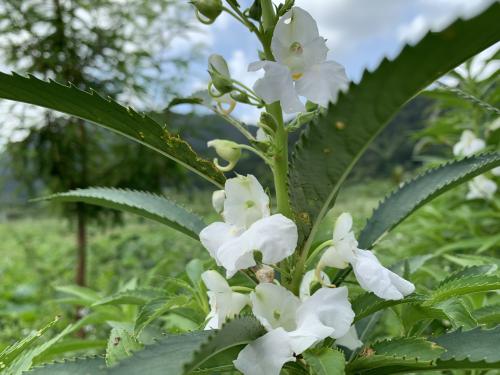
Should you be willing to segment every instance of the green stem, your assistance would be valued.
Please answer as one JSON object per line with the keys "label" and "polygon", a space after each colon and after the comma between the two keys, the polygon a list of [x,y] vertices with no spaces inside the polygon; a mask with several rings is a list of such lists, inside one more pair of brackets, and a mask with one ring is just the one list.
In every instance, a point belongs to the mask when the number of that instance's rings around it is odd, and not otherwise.
{"label": "green stem", "polygon": [[327,247],[332,246],[333,244],[333,240],[327,240],[319,245],[312,251],[310,256],[308,256],[306,261],[305,264],[305,268],[308,268],[311,264],[311,263],[319,253],[320,252]]}
{"label": "green stem", "polygon": [[287,177],[288,179],[288,135],[284,127],[282,112],[279,102],[274,103],[266,106],[267,110],[275,119],[278,126],[274,138],[275,153],[273,159],[273,171],[278,211],[286,217],[292,218],[292,211],[289,199]]}

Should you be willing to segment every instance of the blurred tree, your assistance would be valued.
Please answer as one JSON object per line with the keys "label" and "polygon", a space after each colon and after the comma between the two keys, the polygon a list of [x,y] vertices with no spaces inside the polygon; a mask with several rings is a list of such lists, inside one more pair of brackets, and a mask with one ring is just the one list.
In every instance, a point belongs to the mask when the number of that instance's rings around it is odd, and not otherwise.
{"label": "blurred tree", "polygon": [[[186,12],[186,5],[172,0],[1,0],[0,5],[0,56],[2,63],[17,71],[33,74],[41,78],[70,83],[81,89],[92,89],[147,110],[153,105],[166,103],[168,95],[173,93],[180,78],[179,69],[186,69],[191,56],[185,50],[183,58],[170,54],[168,47],[174,38],[182,37],[189,29],[190,12]],[[16,121],[23,132],[21,140],[9,142],[7,149],[15,175],[30,188],[41,185],[51,193],[96,185],[102,186],[129,187],[157,191],[166,183],[175,184],[182,180],[182,173],[175,164],[139,146],[125,141],[82,121],[51,112],[35,110],[23,105],[20,112],[18,107],[10,107],[5,121]],[[61,206],[62,213],[76,222],[77,240],[76,284],[86,285],[86,227],[89,219],[98,219],[109,211],[79,204]]]}

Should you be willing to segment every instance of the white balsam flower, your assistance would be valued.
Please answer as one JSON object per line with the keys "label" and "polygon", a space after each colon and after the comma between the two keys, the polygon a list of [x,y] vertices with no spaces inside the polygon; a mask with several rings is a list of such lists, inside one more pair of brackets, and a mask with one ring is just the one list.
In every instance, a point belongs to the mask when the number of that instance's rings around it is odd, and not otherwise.
{"label": "white balsam flower", "polygon": [[453,147],[453,154],[456,156],[461,156],[463,157],[470,156],[484,149],[486,145],[484,140],[480,138],[476,137],[476,136],[473,132],[469,130],[465,130],[461,135],[460,140]]}
{"label": "white balsam flower", "polygon": [[208,289],[207,293],[209,297],[209,303],[211,307],[211,311],[207,317],[208,321],[205,327],[205,330],[214,329],[219,329],[226,320],[232,318],[240,312],[249,302],[249,296],[239,293],[233,292],[226,280],[217,272],[212,270],[204,272],[201,276],[204,283]]}
{"label": "white balsam flower", "polygon": [[222,213],[224,208],[225,194],[224,190],[218,190],[213,192],[212,197],[212,205],[216,212],[220,214]]}
{"label": "white balsam flower", "polygon": [[328,49],[326,45],[326,40],[320,36],[316,22],[309,13],[298,7],[292,7],[279,21],[272,36],[271,49],[276,61],[260,61],[250,64],[249,71],[264,69],[265,75],[254,84],[254,91],[268,104],[279,101],[286,113],[300,112],[305,110],[304,104],[300,101],[299,96],[303,96],[312,102],[325,107],[331,102],[336,102],[339,91],[348,89],[348,80],[344,69],[339,63],[332,61],[326,61]]}
{"label": "white balsam flower", "polygon": [[302,279],[299,290],[299,295],[301,300],[303,301],[308,298],[311,294],[311,287],[313,283],[320,283],[328,285],[330,284],[330,280],[327,274],[323,272],[320,272],[321,281],[317,278],[315,270],[310,270],[305,273]]}
{"label": "white balsam flower", "polygon": [[500,167],[495,167],[497,168],[493,168],[491,171],[494,176],[500,176]]}
{"label": "white balsam flower", "polygon": [[257,285],[255,292],[251,294],[252,308],[253,313],[268,331],[265,335],[249,344],[239,353],[238,357],[234,362],[235,367],[245,375],[280,374],[280,370],[286,362],[295,361],[295,356],[302,353],[312,346],[328,337],[340,338],[346,335],[352,324],[354,316],[347,294],[347,288],[321,288],[303,302],[288,290],[281,286],[269,283]]}
{"label": "white balsam flower", "polygon": [[493,181],[482,175],[479,175],[468,182],[469,190],[466,197],[469,200],[478,199],[482,199],[489,200],[493,199],[494,195],[497,190],[497,184]]}
{"label": "white balsam flower", "polygon": [[226,269],[227,277],[232,277],[237,271],[255,266],[254,251],[262,253],[262,261],[266,264],[274,264],[286,258],[294,252],[298,239],[297,227],[293,221],[280,214],[270,215],[269,198],[260,184],[253,175],[239,176],[227,180],[225,186],[225,196],[222,214],[225,222],[215,222],[203,229],[200,234],[200,239],[202,243],[219,265]]}
{"label": "white balsam flower", "polygon": [[333,233],[333,245],[327,249],[322,256],[318,265],[320,269],[326,266],[338,268],[346,268],[350,263],[359,284],[362,288],[373,293],[379,297],[388,300],[394,300],[401,299],[413,292],[415,288],[413,284],[383,266],[372,252],[367,250],[358,249],[358,243],[355,238],[352,228],[352,216],[348,213],[342,213],[336,221]]}

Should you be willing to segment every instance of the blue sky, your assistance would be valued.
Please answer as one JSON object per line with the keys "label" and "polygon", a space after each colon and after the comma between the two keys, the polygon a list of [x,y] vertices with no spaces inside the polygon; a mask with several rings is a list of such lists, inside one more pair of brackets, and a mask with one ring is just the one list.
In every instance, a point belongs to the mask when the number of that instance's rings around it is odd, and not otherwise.
{"label": "blue sky", "polygon": [[[493,0],[296,0],[296,5],[310,12],[317,21],[321,35],[327,39],[327,44],[330,49],[329,59],[338,61],[345,66],[348,75],[351,80],[358,81],[365,68],[374,69],[384,56],[395,57],[405,43],[415,43],[430,29],[439,30],[459,16],[470,17],[495,1]],[[205,60],[211,52],[223,55],[229,63],[231,74],[236,78],[251,86],[260,75],[256,73],[247,73],[247,67],[250,62],[257,60],[258,41],[244,27],[226,14],[222,14],[212,26],[201,26],[199,31],[190,34],[190,39],[207,44],[206,55],[202,63],[193,66],[191,83],[185,87],[187,91],[206,87],[207,78]],[[254,111],[244,109],[240,107],[236,114],[244,120],[249,122],[256,115]],[[243,7],[251,1],[240,1]]]}

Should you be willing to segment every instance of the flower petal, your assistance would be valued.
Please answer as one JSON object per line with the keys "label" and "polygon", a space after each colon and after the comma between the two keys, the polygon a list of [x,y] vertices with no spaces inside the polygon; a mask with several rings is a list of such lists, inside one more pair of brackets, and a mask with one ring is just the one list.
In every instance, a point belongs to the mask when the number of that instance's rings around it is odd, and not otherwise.
{"label": "flower petal", "polygon": [[349,263],[353,261],[354,257],[354,251],[357,249],[358,243],[355,238],[354,232],[352,230],[352,222],[353,224],[352,216],[348,213],[343,213],[337,218],[333,233],[333,246],[326,249],[320,260],[321,265],[343,269],[347,267]]}
{"label": "flower petal", "polygon": [[363,342],[359,340],[357,332],[355,326],[353,325],[345,335],[341,337],[337,338],[335,343],[338,345],[344,346],[352,351],[362,346]]}
{"label": "flower petal", "polygon": [[241,176],[241,175],[234,178],[228,179],[225,184],[225,192],[226,198],[224,202],[224,207],[223,216],[226,222],[241,228],[249,228],[253,223],[262,218],[269,216],[270,212],[269,205],[269,199],[262,186],[253,175]]}
{"label": "flower petal", "polygon": [[290,339],[288,333],[280,327],[269,332],[247,345],[239,354],[236,360],[233,362],[235,367],[245,375],[279,375],[284,364],[291,361],[296,361],[290,343]]}
{"label": "flower petal", "polygon": [[312,102],[327,108],[329,102],[336,102],[339,91],[343,90],[347,90],[349,82],[344,69],[341,65],[333,61],[328,61],[323,63],[314,65],[304,72],[303,76],[295,83],[296,92],[300,95],[305,97]]}
{"label": "flower petal", "polygon": [[203,272],[202,279],[208,290],[209,302],[211,307],[211,311],[207,317],[209,320],[204,329],[219,329],[228,318],[232,318],[242,310],[249,302],[249,296],[239,293],[233,292],[227,282],[218,272],[211,270]]}
{"label": "flower petal", "polygon": [[271,46],[272,51],[278,61],[280,61],[281,53],[279,46],[289,46],[296,42],[304,45],[309,43],[319,37],[319,33],[316,21],[314,19],[307,11],[299,7],[294,7],[281,17],[276,26],[272,37]]}
{"label": "flower petal", "polygon": [[254,83],[254,90],[268,105],[278,101],[281,103],[284,112],[288,113],[292,113],[304,111],[305,107],[297,95],[292,78],[290,69],[286,66],[275,62],[268,61],[258,62],[259,63],[250,64],[249,69],[250,70],[261,68],[265,69],[265,76]]}
{"label": "flower petal", "polygon": [[467,194],[466,199],[470,200],[473,199],[482,199],[491,200],[493,197],[497,189],[497,186],[495,182],[482,175],[479,175],[468,182],[469,191]]}
{"label": "flower petal", "polygon": [[373,293],[379,297],[388,300],[397,300],[402,299],[407,295],[411,294],[415,289],[414,285],[383,266],[371,251],[358,249],[355,252],[356,257],[355,261],[351,263],[358,282],[362,288]]}
{"label": "flower petal", "polygon": [[233,276],[238,270],[245,269],[256,265],[253,255],[254,250],[262,253],[262,261],[266,264],[273,264],[278,262],[289,256],[294,252],[298,239],[298,235],[297,228],[294,222],[279,213],[259,220],[250,226],[250,228],[239,236],[225,243],[217,252],[217,257],[221,265],[226,269],[228,278]]}
{"label": "flower petal", "polygon": [[353,321],[355,316],[348,298],[348,291],[346,287],[338,288],[322,288],[317,291],[310,297],[304,301],[297,311],[297,329],[289,334],[293,338],[292,347],[295,353],[300,354],[308,348],[329,336],[335,338],[344,336],[348,331]]}
{"label": "flower petal", "polygon": [[473,132],[469,130],[465,130],[461,135],[460,141],[456,144],[455,144],[453,148],[453,152],[455,156],[469,156],[476,153],[481,150],[485,148],[486,144],[484,140],[476,137],[476,136]]}
{"label": "flower petal", "polygon": [[222,245],[226,243],[239,235],[242,231],[229,224],[222,222],[216,222],[209,225],[203,229],[200,233],[200,240],[204,247],[208,250],[210,254],[216,261],[217,265],[220,265],[219,257],[218,256],[218,252]]}
{"label": "flower petal", "polygon": [[255,292],[251,293],[250,298],[252,306],[252,310],[254,315],[261,323],[269,331],[275,328],[281,327],[288,331],[293,331],[296,327],[295,317],[296,311],[300,305],[300,300],[294,294],[284,287],[270,283],[261,283],[255,288]]}
{"label": "flower petal", "polygon": [[[305,273],[302,280],[300,285],[299,294],[300,298],[302,301],[310,297],[310,293],[311,285],[315,282],[319,282],[319,281],[316,276],[316,271],[314,270],[309,270],[309,271]],[[325,272],[321,272],[320,276],[323,282],[323,283],[330,284],[330,280],[328,276]]]}
{"label": "flower petal", "polygon": [[220,214],[223,210],[224,208],[225,194],[224,190],[218,190],[213,192],[212,197],[212,205],[216,212]]}

